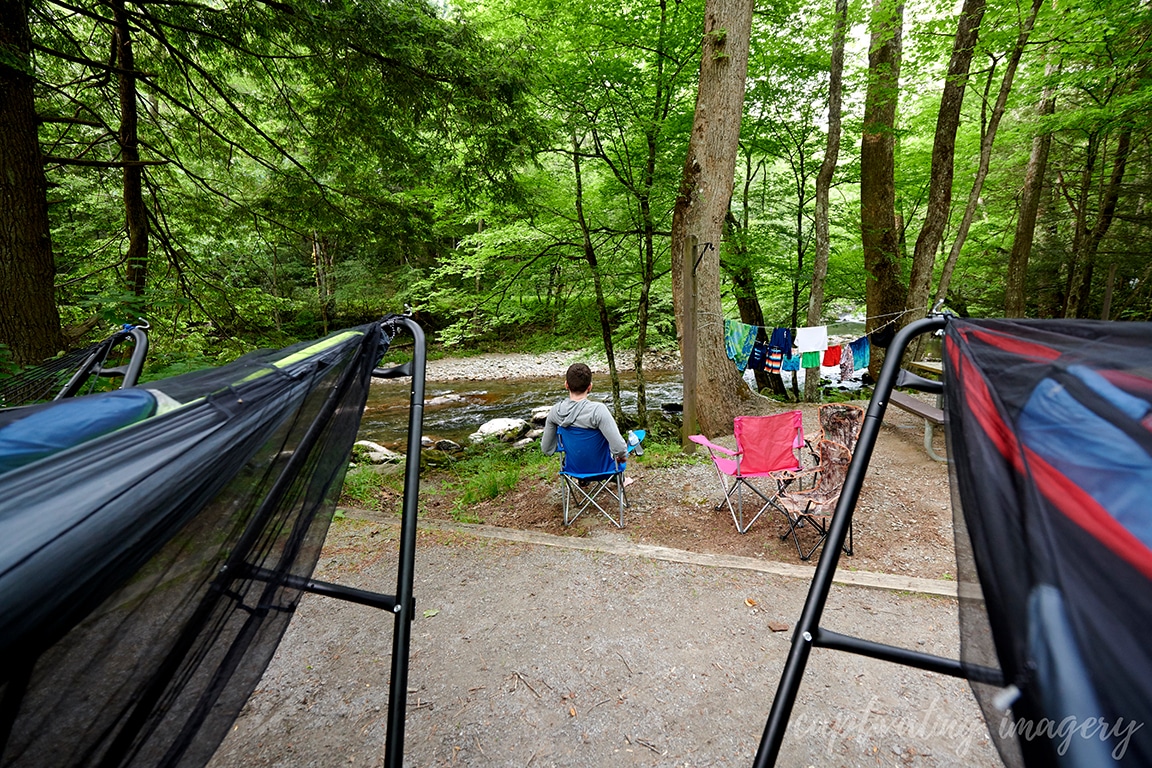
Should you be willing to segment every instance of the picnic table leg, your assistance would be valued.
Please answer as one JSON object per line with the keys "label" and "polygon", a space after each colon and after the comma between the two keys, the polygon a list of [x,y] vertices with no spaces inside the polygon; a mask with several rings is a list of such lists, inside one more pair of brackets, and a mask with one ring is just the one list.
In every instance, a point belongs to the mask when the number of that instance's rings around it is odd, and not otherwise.
{"label": "picnic table leg", "polygon": [[925,427],[924,434],[924,445],[927,452],[932,459],[939,462],[947,462],[948,459],[937,454],[934,450],[933,444],[934,430],[934,423],[926,418],[923,423]]}

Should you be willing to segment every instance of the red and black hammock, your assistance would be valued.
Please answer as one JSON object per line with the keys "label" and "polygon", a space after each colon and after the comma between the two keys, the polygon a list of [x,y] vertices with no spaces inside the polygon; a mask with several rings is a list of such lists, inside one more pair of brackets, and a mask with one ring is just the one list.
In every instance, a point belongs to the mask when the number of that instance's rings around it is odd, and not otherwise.
{"label": "red and black hammock", "polygon": [[[1152,765],[1152,659],[1149,627],[1152,622],[1152,327],[1147,324],[1064,321],[1039,322],[951,320],[946,327],[945,358],[949,445],[956,491],[971,544],[972,563],[983,597],[960,595],[965,662],[998,663],[1008,688],[997,703],[1011,706],[1013,719],[998,711],[988,696],[979,697],[1001,752],[1011,760],[1013,740],[1027,765],[1104,764],[1123,757],[1131,765]],[[992,635],[980,632],[984,616]]]}
{"label": "red and black hammock", "polygon": [[[885,361],[773,705],[755,763],[762,767],[775,762],[811,648],[840,649],[970,680],[991,734],[1006,764],[1035,766],[1152,765],[1152,452],[1152,324],[1079,321],[968,320],[938,317],[911,324],[896,337]],[[944,394],[960,593],[961,660],[951,660],[824,630],[819,622],[877,433],[893,388],[904,385]],[[898,369],[901,356],[915,336],[944,329],[944,385],[912,377]]]}

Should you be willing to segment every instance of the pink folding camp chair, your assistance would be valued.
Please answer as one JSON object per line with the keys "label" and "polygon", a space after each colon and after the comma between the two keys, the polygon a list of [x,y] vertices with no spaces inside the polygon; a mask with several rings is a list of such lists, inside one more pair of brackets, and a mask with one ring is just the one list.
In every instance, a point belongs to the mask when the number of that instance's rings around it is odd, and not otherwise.
{"label": "pink folding camp chair", "polygon": [[[800,467],[797,450],[804,445],[801,411],[795,410],[768,416],[740,416],[733,421],[737,451],[714,444],[702,435],[692,435],[690,439],[708,449],[724,492],[724,500],[716,506],[718,510],[727,503],[738,532],[742,534],[773,504],[790,472],[798,471]],[[763,503],[752,518],[745,523],[743,504],[745,487],[756,494]],[[751,482],[754,478],[767,478],[772,490],[765,492]],[[736,505],[731,504],[733,495],[738,499]]]}

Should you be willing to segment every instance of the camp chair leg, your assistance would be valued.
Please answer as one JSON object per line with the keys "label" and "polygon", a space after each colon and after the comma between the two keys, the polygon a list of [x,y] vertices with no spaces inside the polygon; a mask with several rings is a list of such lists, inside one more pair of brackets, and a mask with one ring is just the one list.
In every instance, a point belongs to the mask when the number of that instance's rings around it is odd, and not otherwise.
{"label": "camp chair leg", "polygon": [[[563,499],[564,525],[569,527],[586,510],[591,506],[598,510],[618,528],[623,528],[624,508],[628,505],[623,485],[623,473],[618,473],[606,479],[591,481],[587,489],[579,484],[576,480],[566,475],[561,476],[564,482]],[[605,492],[617,501],[618,514],[615,518],[595,499],[600,492]],[[572,515],[572,508],[579,503],[579,508]],[[615,490],[610,486],[615,483]]]}
{"label": "camp chair leg", "polygon": [[[745,534],[769,506],[773,506],[778,493],[770,497],[766,495],[744,478],[735,478],[731,486],[727,488],[724,500],[715,507],[718,512],[726,502],[738,533]],[[745,487],[758,496],[764,502],[756,513],[749,521],[745,522],[743,509],[744,493]],[[730,500],[734,492],[737,499],[737,504],[734,508]]]}
{"label": "camp chair leg", "polygon": [[[801,549],[796,529],[803,525],[805,518],[804,516],[811,507],[811,502],[809,502],[804,511],[794,516],[783,509],[780,510],[787,520],[788,526],[786,531],[780,536],[781,541],[786,541],[791,534],[792,538],[798,554],[801,560],[807,560],[811,553],[806,557]],[[822,541],[823,537],[819,540]]]}
{"label": "camp chair leg", "polygon": [[[789,523],[788,528],[781,537],[782,542],[791,535],[797,550],[798,555],[802,561],[808,561],[826,540],[830,529],[830,521],[824,523],[812,516],[808,515],[808,511],[811,507],[810,501],[804,511],[794,518],[786,512],[784,513]],[[810,528],[814,530],[818,536],[817,540],[808,552],[804,552],[801,548],[796,529],[804,526],[806,520]],[[843,552],[849,556],[853,555],[853,526],[850,520],[848,535],[848,543],[843,546]]]}

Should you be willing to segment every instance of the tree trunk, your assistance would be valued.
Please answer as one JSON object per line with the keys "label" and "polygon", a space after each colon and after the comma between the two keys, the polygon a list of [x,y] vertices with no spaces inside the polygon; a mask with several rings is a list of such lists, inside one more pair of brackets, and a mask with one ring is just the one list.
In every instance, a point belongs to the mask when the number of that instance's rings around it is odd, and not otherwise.
{"label": "tree trunk", "polygon": [[[746,251],[743,234],[733,216],[729,216],[729,233],[736,231],[742,233],[729,239],[731,249],[736,251],[739,258],[733,259],[725,258],[722,253],[720,265],[731,281],[741,321],[745,324],[764,327],[765,323],[755,284],[754,275],[744,259]],[[779,376],[771,377],[765,369],[753,370],[758,390],[769,389],[776,394],[784,394],[783,379]]]}
{"label": "tree trunk", "polygon": [[645,430],[648,425],[648,414],[646,400],[646,385],[643,359],[646,348],[646,339],[649,316],[651,287],[655,279],[655,226],[652,218],[649,201],[646,199],[641,202],[641,212],[644,230],[644,236],[641,275],[641,283],[637,311],[637,338],[634,362],[637,392],[637,426]]}
{"label": "tree trunk", "polygon": [[[728,248],[721,254],[720,267],[731,281],[741,321],[748,325],[765,326],[764,318],[755,284],[755,277],[748,263],[748,228],[750,220],[750,196],[752,184],[758,174],[759,166],[754,169],[752,162],[752,150],[744,153],[744,178],[740,198],[741,209],[739,218],[730,209],[726,219],[726,228]],[[757,392],[769,389],[776,394],[785,394],[784,385],[781,376],[770,376],[765,369],[753,369]]]}
{"label": "tree trunk", "polygon": [[583,240],[583,254],[592,274],[602,340],[609,369],[613,402],[613,414],[618,424],[623,422],[623,413],[618,370],[616,366],[610,320],[598,265],[598,260],[583,207],[583,191],[579,141],[573,135],[573,159],[576,189],[575,202],[577,217]]}
{"label": "tree trunk", "polygon": [[[874,0],[870,25],[869,68],[861,149],[861,232],[866,276],[867,332],[871,332],[898,320],[904,308],[906,292],[902,286],[898,259],[899,235],[896,228],[894,166],[895,126],[901,58],[903,5],[892,0]],[[875,378],[883,361],[883,348],[877,348],[871,356],[869,371]]]}
{"label": "tree trunk", "polygon": [[[124,164],[122,190],[128,239],[128,247],[125,260],[128,289],[138,299],[143,297],[147,280],[149,253],[149,229],[147,211],[143,196],[143,167],[140,163],[138,128],[139,124],[135,66],[130,25],[123,0],[113,0],[111,5],[115,21],[114,46],[119,67],[118,86],[120,113],[119,147],[121,159]],[[143,313],[143,306],[138,306],[135,311]]]}
{"label": "tree trunk", "polygon": [[950,215],[954,172],[955,142],[972,58],[985,10],[985,0],[964,0],[957,27],[952,54],[941,98],[933,146],[927,206],[924,222],[915,245],[906,304],[909,311],[905,322],[925,317],[936,253]]}
{"label": "tree trunk", "polygon": [[975,215],[981,195],[983,184],[989,170],[993,145],[1000,121],[1006,108],[1007,100],[1014,80],[1014,76],[1043,0],[1033,0],[1030,13],[1023,23],[1004,74],[995,104],[986,127],[982,127],[981,149],[977,172],[975,176],[969,198],[948,257],[945,263],[936,295],[937,303],[946,297],[951,277]]}
{"label": "tree trunk", "polygon": [[[1016,230],[1007,266],[1005,294],[1005,317],[1025,317],[1025,295],[1024,291],[1028,262],[1031,253],[1052,137],[1050,132],[1045,131],[1034,137],[1031,151],[1025,175]],[[1054,89],[1047,83],[1037,112],[1041,118],[1054,114],[1055,102]],[[1055,67],[1050,63],[1046,68],[1046,78],[1054,74]]]}
{"label": "tree trunk", "polygon": [[28,23],[28,0],[0,0],[0,128],[0,223],[0,342],[8,346],[16,362],[23,364],[36,363],[58,352],[63,344],[60,321],[55,301],[54,284],[55,267],[51,243],[46,197],[47,186],[38,139],[30,50],[32,41]]}
{"label": "tree trunk", "polygon": [[312,256],[318,303],[322,326],[322,333],[326,335],[329,331],[330,316],[333,305],[334,287],[332,283],[333,262],[331,253],[324,237],[313,231],[311,235],[312,243]]}
{"label": "tree trunk", "polygon": [[[828,133],[825,155],[815,182],[815,246],[813,266],[813,274],[806,319],[808,327],[821,325],[823,307],[824,289],[830,252],[830,190],[838,159],[841,138],[843,65],[847,22],[847,0],[836,0],[830,69]],[[804,400],[808,402],[816,402],[820,397],[819,367],[806,370]]]}
{"label": "tree trunk", "polygon": [[1083,264],[1081,278],[1074,291],[1074,304],[1076,317],[1085,318],[1090,317],[1090,304],[1091,288],[1098,249],[1114,218],[1120,190],[1131,148],[1131,128],[1125,127],[1120,131],[1113,159],[1113,166],[1108,185],[1104,191],[1100,210],[1094,227],[1087,235],[1084,247]]}
{"label": "tree trunk", "polygon": [[[734,416],[761,405],[726,356],[719,284],[719,247],[731,196],[743,106],[753,0],[707,0],[697,99],[687,155],[673,217],[671,245],[675,308],[683,357],[684,345],[695,342],[698,346],[697,365],[697,414],[701,430],[712,436],[731,433]],[[684,270],[696,269],[699,328],[695,341],[683,338],[682,286]],[[709,242],[717,247],[704,252],[697,269],[686,250],[691,236],[697,237],[702,247]]]}
{"label": "tree trunk", "polygon": [[1062,317],[1073,317],[1075,312],[1077,284],[1083,269],[1081,261],[1088,234],[1088,204],[1100,150],[1100,137],[1097,129],[1088,132],[1085,154],[1085,164],[1080,176],[1080,182],[1075,199],[1065,190],[1065,197],[1073,211],[1074,217],[1073,239],[1065,284]]}

